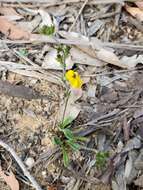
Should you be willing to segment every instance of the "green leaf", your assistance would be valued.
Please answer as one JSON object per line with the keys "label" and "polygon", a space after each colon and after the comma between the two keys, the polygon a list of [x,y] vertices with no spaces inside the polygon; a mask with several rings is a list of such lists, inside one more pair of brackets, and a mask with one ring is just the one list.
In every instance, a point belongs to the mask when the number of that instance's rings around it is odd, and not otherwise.
{"label": "green leaf", "polygon": [[78,136],[74,138],[77,140],[80,141],[86,141],[88,139],[86,137]]}
{"label": "green leaf", "polygon": [[60,46],[56,47],[57,51],[57,54],[61,56],[63,58],[61,59],[62,58],[58,59],[60,58],[56,59],[62,64],[63,64],[65,60],[68,56],[70,52],[70,48],[71,49],[69,46],[63,45],[58,45]]}
{"label": "green leaf", "polygon": [[55,26],[53,25],[49,26],[45,25],[41,28],[40,27],[39,33],[44,35],[48,35],[49,36],[54,34],[55,30]]}
{"label": "green leaf", "polygon": [[72,140],[74,139],[74,136],[71,130],[69,129],[64,129],[62,130],[66,138]]}
{"label": "green leaf", "polygon": [[65,148],[62,149],[63,155],[63,159],[64,165],[66,168],[69,164],[69,157],[67,151],[66,152]]}
{"label": "green leaf", "polygon": [[63,50],[63,45],[61,44],[56,47],[58,54],[62,52]]}
{"label": "green leaf", "polygon": [[54,137],[53,139],[53,143],[56,145],[62,145],[63,144],[59,137]]}
{"label": "green leaf", "polygon": [[62,124],[62,128],[64,128],[68,126],[72,123],[73,119],[72,117],[68,117],[66,118],[65,118]]}
{"label": "green leaf", "polygon": [[24,56],[28,56],[28,51],[25,49],[20,49],[19,51],[19,55],[20,54]]}
{"label": "green leaf", "polygon": [[107,152],[102,151],[104,152],[98,152],[96,155],[96,165],[98,169],[102,169],[106,166],[107,160],[108,156],[109,158],[109,153]]}
{"label": "green leaf", "polygon": [[70,52],[70,48],[71,49],[69,46],[65,46],[64,49],[64,53],[66,58],[67,58]]}
{"label": "green leaf", "polygon": [[68,143],[71,148],[75,151],[79,150],[80,146],[79,144],[74,142],[74,141],[69,140],[65,141]]}

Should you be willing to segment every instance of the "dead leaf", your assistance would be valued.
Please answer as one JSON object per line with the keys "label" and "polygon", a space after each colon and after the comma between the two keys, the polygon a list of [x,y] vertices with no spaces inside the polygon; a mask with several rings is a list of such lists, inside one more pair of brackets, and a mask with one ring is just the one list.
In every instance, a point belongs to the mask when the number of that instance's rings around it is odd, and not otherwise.
{"label": "dead leaf", "polygon": [[[61,62],[60,64],[57,60],[57,50],[53,49],[51,49],[46,55],[43,62],[42,67],[46,69],[59,70],[63,70],[63,68],[61,64]],[[69,55],[67,59],[66,60],[66,68],[67,70],[71,69],[74,63],[73,62],[70,55]]]}
{"label": "dead leaf", "polygon": [[15,176],[11,170],[9,174],[10,175],[6,175],[4,171],[3,171],[1,167],[0,168],[0,176],[4,179],[7,184],[11,189],[12,190],[19,190],[19,184],[16,178],[15,177]]}
{"label": "dead leaf", "polygon": [[134,182],[136,186],[143,187],[143,175],[142,175],[138,177]]}
{"label": "dead leaf", "polygon": [[135,151],[130,151],[128,154],[128,158],[125,165],[124,178],[125,176],[126,182],[127,184],[131,184],[133,180],[137,177],[138,173],[138,169],[137,171],[136,168],[134,166],[135,160],[137,159],[138,153]]}
{"label": "dead leaf", "polygon": [[56,190],[58,189],[54,186],[49,186],[47,190]]}
{"label": "dead leaf", "polygon": [[141,9],[142,11],[143,9],[143,2],[139,1],[138,1],[134,3]]}
{"label": "dead leaf", "polygon": [[58,31],[58,23],[55,17],[53,16],[52,18],[51,15],[45,10],[41,9],[37,10],[25,8],[25,11],[28,12],[33,15],[40,15],[42,21],[39,26],[40,28],[44,26],[44,25],[49,26],[49,27],[53,25],[54,27],[55,25],[55,32]]}
{"label": "dead leaf", "polygon": [[127,68],[127,66],[123,64],[113,52],[108,50],[104,49],[101,48],[96,54],[97,58],[99,58],[99,59],[111,64],[122,68]]}
{"label": "dead leaf", "polygon": [[70,51],[72,58],[74,62],[87,65],[94,66],[101,66],[106,65],[105,63],[93,57],[86,53],[85,53],[79,49],[74,47],[72,47]]}
{"label": "dead leaf", "polygon": [[137,108],[135,111],[133,116],[135,119],[142,116],[143,114],[143,108],[141,107],[142,108]]}
{"label": "dead leaf", "polygon": [[1,32],[6,35],[9,39],[15,40],[19,40],[23,39],[28,40],[30,36],[30,33],[26,32],[28,31],[25,31],[14,24],[6,19],[2,17],[0,17],[0,32]]}
{"label": "dead leaf", "polygon": [[[79,114],[81,110],[81,108],[76,102],[82,95],[82,89],[71,89],[71,93],[68,100],[67,104],[66,106],[66,102],[65,100],[63,104],[62,102],[59,112],[59,116],[58,117],[59,121],[61,121],[63,117],[64,112],[65,110],[65,118],[67,117],[71,117],[73,120],[76,119],[76,118]],[[66,107],[66,112],[65,109],[65,105]]]}
{"label": "dead leaf", "polygon": [[139,9],[141,8],[135,7],[131,7],[127,5],[126,4],[125,8],[127,11],[129,13],[134,17],[140,21],[142,22],[143,20],[143,10]]}
{"label": "dead leaf", "polygon": [[42,71],[43,72],[39,72],[40,70],[38,69],[38,73],[36,70],[35,72],[35,67],[27,65],[26,65],[19,63],[18,64],[14,62],[0,61],[0,68],[3,69],[1,68],[7,69],[7,70],[17,74],[26,76],[38,79],[43,79],[50,82],[60,85],[63,85],[63,83],[61,79],[61,75],[54,72],[48,72],[48,75],[47,73]]}
{"label": "dead leaf", "polygon": [[58,29],[58,24],[55,18],[53,16],[53,20],[50,14],[46,11],[41,9],[39,9],[38,12],[40,15],[42,19],[42,24],[41,22],[40,26],[45,26],[43,25],[49,26],[54,25],[55,27],[55,31],[59,30]]}
{"label": "dead leaf", "polygon": [[123,118],[123,119],[123,128],[124,140],[127,141],[129,140],[130,132],[130,119],[128,122],[126,117]]}
{"label": "dead leaf", "polygon": [[82,89],[76,89],[73,88],[72,87],[71,92],[69,100],[70,103],[75,103],[75,101],[77,101],[82,95],[82,91],[83,93]]}
{"label": "dead leaf", "polygon": [[24,17],[22,16],[16,12],[14,8],[10,7],[0,7],[0,14],[2,14],[4,18],[5,18],[12,21],[13,20],[18,20]]}
{"label": "dead leaf", "polygon": [[37,28],[41,21],[41,19],[40,15],[35,16],[31,21],[28,21],[30,22],[26,21],[18,22],[17,25],[22,28],[24,28],[28,31],[31,32]]}
{"label": "dead leaf", "polygon": [[10,7],[0,7],[0,13],[3,15],[7,15],[11,16],[9,15],[21,16],[22,19],[22,16],[17,13],[14,8]]}
{"label": "dead leaf", "polygon": [[[72,120],[76,119],[76,118],[79,114],[81,110],[81,108],[77,105],[68,103],[65,114],[65,116],[63,117],[67,118],[68,117],[72,118]],[[66,104],[63,104],[60,109],[59,112],[59,121],[61,121],[63,116],[65,105]]]}
{"label": "dead leaf", "polygon": [[89,25],[89,29],[88,27],[87,32],[88,36],[90,36],[94,35],[102,26],[103,28],[104,22],[98,19],[96,19],[91,25],[90,27]]}
{"label": "dead leaf", "polygon": [[135,137],[129,140],[123,149],[122,153],[123,152],[127,152],[130,151],[134,149],[139,149],[141,146],[141,141],[138,135],[137,137]]}
{"label": "dead leaf", "polygon": [[131,156],[128,157],[130,158],[126,161],[125,170],[125,175],[126,181],[128,179],[131,173],[131,171],[133,167],[133,160]]}
{"label": "dead leaf", "polygon": [[[103,61],[108,64],[109,63],[116,66],[123,68],[127,68],[127,66],[121,63],[121,62],[118,58],[113,52],[102,48],[99,42],[99,40],[92,40],[90,41],[88,37],[85,36],[75,32],[72,32],[58,31],[59,35],[69,40],[74,41],[78,41],[82,45],[83,43],[91,45],[91,47],[86,47],[86,48],[83,46],[76,46],[85,53],[94,58],[98,58],[99,60]],[[90,61],[94,61],[92,60],[90,59]],[[92,46],[92,50],[91,48]]]}
{"label": "dead leaf", "polygon": [[85,36],[80,34],[80,33],[73,32],[59,31],[58,30],[59,35],[63,37],[64,38],[68,39],[72,41],[73,39],[73,41],[76,40],[79,42],[85,41],[83,42],[88,43],[89,43],[89,38]]}
{"label": "dead leaf", "polygon": [[143,55],[135,55],[137,54],[134,55],[129,57],[127,56],[123,56],[120,60],[121,62],[129,68],[134,68],[137,64],[142,63],[143,65]]}

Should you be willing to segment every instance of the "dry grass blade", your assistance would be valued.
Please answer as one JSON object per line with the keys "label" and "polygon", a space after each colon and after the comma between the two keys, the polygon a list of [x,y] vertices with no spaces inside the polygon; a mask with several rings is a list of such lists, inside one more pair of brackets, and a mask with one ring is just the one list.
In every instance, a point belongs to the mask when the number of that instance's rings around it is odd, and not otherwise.
{"label": "dry grass blade", "polygon": [[[76,45],[83,46],[87,47],[91,45],[91,43],[86,43],[88,42],[83,40],[77,41],[78,40],[73,40],[58,38],[51,38],[43,35],[33,34],[30,39],[31,40],[14,40],[16,41],[8,40],[0,40],[3,42],[7,44],[27,44],[36,42],[40,43],[44,43],[57,44]],[[141,45],[135,45],[129,44],[117,43],[107,42],[103,42],[92,37],[90,41],[97,41],[95,42],[96,46],[97,44],[103,47],[112,47],[116,49],[125,49],[133,51],[135,50],[138,51],[143,51],[143,46]],[[97,42],[98,40],[98,44]]]}
{"label": "dry grass blade", "polygon": [[143,20],[143,10],[139,9],[141,8],[135,7],[131,7],[126,5],[125,7],[127,11],[128,12],[134,17],[140,21],[142,22]]}
{"label": "dry grass blade", "polygon": [[50,72],[49,70],[48,74],[43,70],[36,66],[31,66],[18,63],[19,64],[12,62],[4,61],[0,61],[1,70],[3,68],[4,68],[11,72],[26,76],[32,77],[38,79],[43,79],[48,81],[59,85],[63,85],[62,81],[61,80],[60,76],[58,76],[58,74],[54,72]]}
{"label": "dry grass blade", "polygon": [[141,1],[137,1],[136,4],[142,11],[143,9],[143,2]]}
{"label": "dry grass blade", "polygon": [[84,8],[88,2],[88,0],[85,0],[85,1],[80,10],[73,23],[69,29],[70,32],[74,26],[76,23],[76,22],[78,19]]}
{"label": "dry grass blade", "polygon": [[[48,0],[33,0],[35,1],[31,0],[19,0],[19,3],[45,3],[50,5],[51,6],[62,4],[69,3],[77,3],[86,1],[84,0],[64,0],[61,2],[60,2],[57,0],[52,0],[54,1]],[[101,4],[116,3],[122,3],[126,1],[130,1],[134,2],[137,0],[100,0],[92,1],[94,0],[89,0],[89,3],[93,2],[95,4]],[[17,3],[17,0],[0,0],[0,2],[9,3]]]}

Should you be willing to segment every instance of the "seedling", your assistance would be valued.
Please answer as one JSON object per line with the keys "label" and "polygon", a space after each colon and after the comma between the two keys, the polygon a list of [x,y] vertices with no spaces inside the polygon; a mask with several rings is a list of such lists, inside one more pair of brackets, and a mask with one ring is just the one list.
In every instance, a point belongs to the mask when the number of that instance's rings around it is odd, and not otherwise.
{"label": "seedling", "polygon": [[86,139],[82,137],[75,136],[69,127],[70,127],[73,121],[74,120],[70,117],[68,117],[64,119],[65,120],[58,124],[59,133],[58,136],[54,137],[53,140],[54,144],[60,146],[61,150],[62,150],[63,158],[63,162],[65,167],[67,167],[69,164],[70,159],[69,158],[69,153],[68,155],[69,150],[75,151],[79,150],[80,146],[79,142],[83,141],[84,140]]}
{"label": "seedling", "polygon": [[41,34],[50,36],[54,34],[55,32],[55,26],[53,25],[49,26],[45,25],[41,28],[40,27],[39,33]]}
{"label": "seedling", "polygon": [[97,169],[101,169],[101,170],[106,166],[108,157],[109,157],[109,153],[107,152],[98,152],[96,155],[96,165]]}
{"label": "seedling", "polygon": [[23,56],[28,56],[28,50],[24,49],[20,49],[19,51],[19,55],[20,54]]}
{"label": "seedling", "polygon": [[57,50],[57,61],[61,63],[62,65],[65,64],[66,59],[69,55],[70,51],[70,47],[65,45],[60,45],[56,48]]}
{"label": "seedling", "polygon": [[[63,158],[63,162],[65,167],[67,167],[69,163],[70,159],[69,158],[69,150],[76,151],[80,149],[80,142],[85,141],[85,138],[78,136],[74,135],[70,127],[71,127],[73,120],[73,118],[69,117],[65,117],[66,110],[68,103],[69,97],[71,92],[70,87],[66,85],[67,80],[66,73],[66,60],[68,57],[70,53],[70,47],[65,45],[60,45],[56,47],[57,53],[57,60],[61,65],[63,69],[63,75],[62,79],[65,84],[66,88],[65,93],[65,105],[62,118],[60,123],[58,125],[58,130],[59,128],[57,135],[53,139],[54,144],[60,146],[62,152]],[[80,87],[81,89],[81,86]]]}
{"label": "seedling", "polygon": [[64,81],[66,70],[66,60],[70,53],[70,47],[65,45],[58,45],[60,46],[56,47],[57,51],[57,60],[61,65],[63,69],[63,79]]}

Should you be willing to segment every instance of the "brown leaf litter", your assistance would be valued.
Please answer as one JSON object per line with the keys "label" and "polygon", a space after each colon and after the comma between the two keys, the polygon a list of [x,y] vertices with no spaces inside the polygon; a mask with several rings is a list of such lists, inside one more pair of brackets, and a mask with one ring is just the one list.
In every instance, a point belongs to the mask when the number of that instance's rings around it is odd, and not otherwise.
{"label": "brown leaf litter", "polygon": [[9,39],[16,40],[23,40],[21,39],[25,40],[23,39],[28,40],[30,36],[30,34],[26,31],[25,31],[11,22],[7,20],[7,19],[0,16],[0,32],[1,32],[6,35]]}
{"label": "brown leaf litter", "polygon": [[6,175],[4,171],[3,172],[2,168],[0,168],[0,176],[4,179],[7,184],[11,189],[12,190],[19,190],[19,184],[16,178],[15,177],[15,176],[11,170],[10,173]]}

